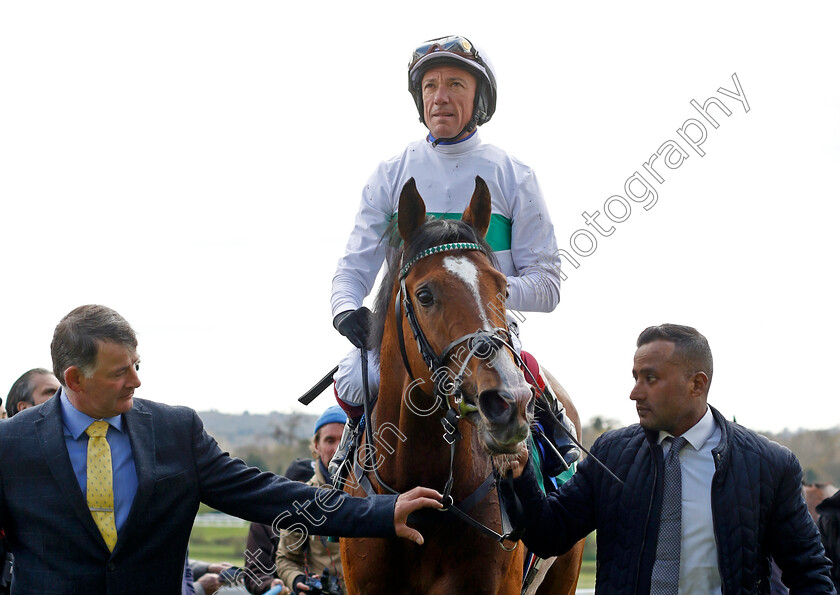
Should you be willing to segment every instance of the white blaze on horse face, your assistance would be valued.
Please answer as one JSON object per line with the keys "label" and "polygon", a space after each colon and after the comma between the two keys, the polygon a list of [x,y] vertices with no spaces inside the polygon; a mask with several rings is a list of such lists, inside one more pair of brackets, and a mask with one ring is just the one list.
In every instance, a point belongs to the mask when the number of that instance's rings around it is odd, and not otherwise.
{"label": "white blaze on horse face", "polygon": [[486,330],[492,330],[480,295],[479,278],[479,272],[474,263],[464,256],[448,256],[444,258],[443,267],[448,271],[462,280],[467,286],[475,299],[480,317],[484,323]]}
{"label": "white blaze on horse face", "polygon": [[[479,271],[473,262],[463,256],[446,256],[443,261],[444,269],[461,279],[467,286],[475,299],[479,315],[484,324],[483,330],[493,332],[495,327],[488,318],[485,307],[480,295],[479,276]],[[498,372],[502,383],[506,385],[515,386],[520,383],[525,383],[521,372],[510,357],[494,357],[486,363]]]}

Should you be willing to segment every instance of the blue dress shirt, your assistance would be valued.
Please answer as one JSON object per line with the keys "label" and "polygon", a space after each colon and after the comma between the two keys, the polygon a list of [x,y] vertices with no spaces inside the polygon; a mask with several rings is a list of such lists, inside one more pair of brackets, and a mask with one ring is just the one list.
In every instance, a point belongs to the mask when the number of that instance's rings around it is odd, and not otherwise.
{"label": "blue dress shirt", "polygon": [[[113,478],[114,506],[115,521],[118,535],[127,518],[137,490],[138,481],[129,436],[124,430],[122,415],[104,419],[110,425],[106,438],[111,451]],[[63,420],[63,431],[69,457],[83,495],[86,495],[86,473],[88,437],[85,430],[95,419],[77,410],[70,402],[63,390],[60,390],[60,397]]]}

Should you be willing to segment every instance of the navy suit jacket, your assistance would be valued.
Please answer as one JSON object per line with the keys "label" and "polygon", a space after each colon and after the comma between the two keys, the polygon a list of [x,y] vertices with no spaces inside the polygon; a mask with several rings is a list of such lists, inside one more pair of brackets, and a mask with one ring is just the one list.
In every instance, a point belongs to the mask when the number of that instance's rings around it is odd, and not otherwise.
{"label": "navy suit jacket", "polygon": [[170,406],[135,398],[133,408],[123,415],[132,448],[138,480],[136,495],[113,552],[109,552],[90,514],[67,453],[58,395],[40,406],[28,409],[0,424],[0,527],[4,528],[15,559],[13,594],[137,595],[150,593],[180,595],[185,555],[192,526],[200,502],[237,517],[278,528],[290,528],[321,535],[394,537],[394,496],[351,498],[342,493],[321,490],[253,468],[221,451],[215,440],[204,431],[202,422],[191,408]]}

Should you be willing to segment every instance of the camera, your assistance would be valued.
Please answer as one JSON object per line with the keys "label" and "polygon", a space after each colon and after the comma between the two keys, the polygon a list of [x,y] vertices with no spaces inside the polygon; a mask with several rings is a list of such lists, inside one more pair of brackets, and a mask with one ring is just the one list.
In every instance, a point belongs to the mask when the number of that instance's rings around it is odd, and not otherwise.
{"label": "camera", "polygon": [[309,593],[315,595],[321,594],[326,595],[343,595],[338,576],[332,575],[326,567],[320,577],[320,578],[310,575],[306,577],[305,583],[310,589]]}

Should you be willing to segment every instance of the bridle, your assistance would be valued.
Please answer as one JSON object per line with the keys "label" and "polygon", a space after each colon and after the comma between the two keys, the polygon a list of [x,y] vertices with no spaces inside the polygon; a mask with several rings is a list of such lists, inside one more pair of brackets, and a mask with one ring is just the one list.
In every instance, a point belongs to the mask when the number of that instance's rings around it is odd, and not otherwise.
{"label": "bridle", "polygon": [[[433,396],[438,405],[433,409],[442,411],[443,438],[450,446],[449,474],[443,492],[443,511],[454,515],[499,542],[502,548],[509,551],[515,548],[524,530],[523,524],[524,512],[513,491],[512,477],[505,478],[495,469],[473,493],[456,504],[451,494],[454,483],[454,459],[456,444],[462,437],[456,426],[462,417],[478,408],[474,405],[464,402],[462,393],[463,381],[469,361],[474,358],[486,359],[504,347],[510,351],[518,365],[522,365],[522,359],[511,344],[508,328],[497,328],[469,333],[449,343],[440,354],[436,353],[419,324],[412,301],[406,289],[405,280],[414,265],[423,258],[448,251],[478,251],[486,255],[486,251],[477,243],[455,242],[432,247],[422,251],[407,263],[400,263],[399,286],[395,301],[395,316],[399,346],[405,368],[413,383],[417,380],[412,371],[405,345],[402,320],[404,315],[415,338],[419,352],[427,366],[434,384]],[[495,487],[499,495],[502,533],[497,532],[469,516],[469,511]],[[367,443],[373,444],[373,423],[370,410],[372,405],[368,383],[366,350],[361,349],[362,374],[365,397],[365,430]],[[395,494],[400,493],[383,481],[374,464],[372,471],[379,485],[388,492]],[[455,360],[460,366],[452,379],[452,370],[445,364]],[[356,461],[354,472],[357,478],[365,472]],[[513,547],[506,547],[503,542],[514,542]]]}
{"label": "bridle", "polygon": [[[395,319],[401,355],[405,368],[413,382],[417,380],[413,374],[406,350],[401,317],[401,306],[417,343],[418,350],[427,366],[434,384],[434,398],[440,398],[441,408],[450,396],[454,402],[449,406],[462,416],[473,406],[464,404],[462,392],[463,380],[469,361],[474,357],[485,359],[490,358],[500,347],[508,348],[516,360],[521,360],[511,344],[510,333],[507,328],[495,328],[491,330],[481,330],[461,336],[448,344],[438,356],[421,328],[405,284],[405,280],[413,265],[425,257],[444,252],[457,250],[461,251],[468,250],[479,251],[486,255],[482,247],[475,243],[457,242],[434,247],[421,252],[401,268],[399,279],[400,289],[395,300]],[[459,372],[451,379],[452,369],[445,364],[450,360],[460,364]],[[466,357],[460,358],[466,348]]]}

